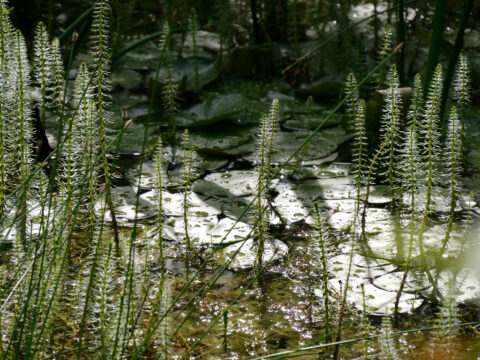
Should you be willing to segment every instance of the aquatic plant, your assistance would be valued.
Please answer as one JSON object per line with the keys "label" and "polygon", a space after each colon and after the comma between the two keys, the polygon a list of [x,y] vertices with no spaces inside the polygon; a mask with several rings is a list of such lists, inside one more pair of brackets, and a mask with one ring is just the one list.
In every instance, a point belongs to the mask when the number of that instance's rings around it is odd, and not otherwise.
{"label": "aquatic plant", "polygon": [[320,214],[317,203],[315,201],[314,206],[317,218],[318,236],[321,252],[322,276],[322,280],[324,307],[324,328],[326,335],[327,340],[331,339],[330,332],[331,332],[330,315],[330,299],[329,280],[327,264],[327,259],[325,245],[328,236],[327,227],[324,220]]}
{"label": "aquatic plant", "polygon": [[258,161],[258,178],[255,199],[254,217],[255,231],[255,235],[257,239],[258,248],[257,253],[257,266],[261,266],[264,250],[265,243],[268,233],[268,228],[270,213],[268,206],[267,194],[269,189],[272,178],[272,161],[274,152],[275,138],[278,131],[279,103],[278,99],[274,99],[271,105],[269,115],[265,114],[261,117],[258,133],[258,143],[257,147]]}
{"label": "aquatic plant", "polygon": [[357,105],[356,115],[354,121],[354,135],[352,160],[354,167],[352,173],[354,177],[354,183],[357,189],[357,199],[360,199],[360,189],[366,184],[367,170],[367,157],[368,153],[366,132],[365,115],[366,107],[365,102],[362,98]]}
{"label": "aquatic plant", "polygon": [[159,256],[160,267],[161,275],[164,276],[165,274],[165,261],[164,257],[163,232],[163,179],[162,181],[164,169],[162,163],[163,159],[162,150],[163,152],[162,144],[160,140],[154,155],[155,163],[155,179],[154,186],[157,209],[157,229]]}
{"label": "aquatic plant", "polygon": [[382,321],[382,331],[384,336],[381,339],[381,346],[382,358],[388,360],[395,360],[400,359],[399,352],[395,341],[391,335],[392,331],[392,327],[391,320],[388,314],[384,314]]}
{"label": "aquatic plant", "polygon": [[426,172],[426,200],[425,209],[427,213],[431,213],[431,208],[433,192],[433,180],[440,164],[440,160],[441,148],[439,123],[440,125],[439,113],[442,94],[442,68],[439,63],[436,68],[429,92],[425,104],[425,110],[418,124],[419,134],[422,141],[419,145],[427,167]]}
{"label": "aquatic plant", "polygon": [[448,286],[437,316],[436,321],[439,327],[436,334],[437,335],[435,343],[435,352],[446,350],[450,357],[454,351],[454,346],[453,341],[455,337],[459,333],[458,324],[460,324],[460,314],[456,298],[458,292],[456,288],[456,277],[453,272],[448,274]]}
{"label": "aquatic plant", "polygon": [[110,105],[110,92],[111,88],[110,79],[110,64],[111,60],[110,45],[110,33],[109,29],[110,23],[110,15],[111,9],[108,0],[98,0],[95,6],[93,18],[90,43],[91,43],[91,53],[92,57],[98,60],[92,70],[94,80],[92,85],[94,94],[95,103],[98,119],[98,127],[103,169],[103,176],[105,184],[105,201],[109,208],[111,216],[115,239],[115,243],[119,245],[119,239],[118,230],[114,206],[112,197],[110,168],[108,160],[106,142],[111,137],[111,115],[108,109]]}
{"label": "aquatic plant", "polygon": [[190,254],[195,252],[189,234],[188,211],[188,193],[191,180],[192,172],[191,174],[192,166],[193,147],[189,146],[189,134],[188,129],[185,129],[183,136],[183,176],[184,186],[183,209],[183,214],[184,230],[186,245],[185,256],[187,271],[187,280],[188,278],[188,267],[191,263]]}
{"label": "aquatic plant", "polygon": [[388,185],[391,199],[395,202],[398,197],[398,191],[401,185],[401,177],[396,159],[400,150],[400,113],[402,106],[401,98],[399,92],[399,82],[395,64],[393,65],[388,76],[389,87],[386,92],[385,105],[383,109],[383,113],[380,124],[380,142],[383,143],[388,140],[387,146],[380,152],[378,164],[378,174]]}
{"label": "aquatic plant", "polygon": [[357,82],[354,73],[350,73],[347,77],[344,87],[345,87],[345,94],[350,95],[346,103],[346,109],[345,113],[349,118],[349,124],[351,128],[355,129],[356,117],[358,107],[359,97],[359,92],[357,88]]}
{"label": "aquatic plant", "polygon": [[462,169],[463,155],[463,146],[461,126],[457,113],[457,109],[453,105],[449,119],[447,136],[445,146],[444,162],[446,165],[446,171],[448,176],[450,203],[450,213],[447,228],[440,252],[442,256],[448,242],[453,224],[458,195],[457,195],[460,188],[460,181]]}
{"label": "aquatic plant", "polygon": [[454,82],[453,92],[454,98],[458,105],[460,113],[460,141],[462,145],[461,152],[463,152],[463,143],[465,136],[465,128],[464,124],[465,110],[465,106],[469,105],[471,94],[470,73],[468,64],[468,60],[466,56],[464,51],[462,51],[458,59],[458,63],[456,72]]}
{"label": "aquatic plant", "polygon": [[[378,61],[381,63],[385,58],[387,54],[391,52],[392,32],[390,24],[388,23],[386,27],[385,26],[383,41],[381,45],[381,47],[378,54]],[[377,89],[381,88],[384,84],[384,66],[382,66],[378,72],[378,76],[376,80],[377,85]],[[387,85],[391,86],[390,80]]]}

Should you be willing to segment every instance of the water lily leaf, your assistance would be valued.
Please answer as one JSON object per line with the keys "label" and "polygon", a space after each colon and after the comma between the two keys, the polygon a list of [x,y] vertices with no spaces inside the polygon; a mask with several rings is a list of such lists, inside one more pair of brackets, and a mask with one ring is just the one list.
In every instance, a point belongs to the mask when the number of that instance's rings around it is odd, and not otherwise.
{"label": "water lily leaf", "polygon": [[[314,137],[295,157],[293,160],[310,161],[325,158],[337,151],[338,146],[351,139],[353,135],[346,134],[344,130],[338,126],[330,129],[325,129]],[[275,140],[275,151],[273,159],[274,163],[283,164],[303,143],[307,136],[305,132],[283,132],[278,134]],[[252,154],[248,155],[245,158],[251,161],[256,161],[256,154]]]}
{"label": "water lily leaf", "polygon": [[228,95],[219,95],[208,101],[197,104],[181,112],[177,119],[178,125],[193,128],[207,126],[225,119],[227,119],[242,112],[246,107],[246,100],[242,96],[236,95]]}
{"label": "water lily leaf", "polygon": [[[252,196],[247,196],[243,197],[234,197],[226,198],[223,204],[222,209],[222,213],[229,218],[233,220],[238,220],[244,212],[247,207],[252,201],[254,197]],[[253,219],[252,211],[247,211],[243,216],[241,220],[247,223],[252,223]]]}
{"label": "water lily leaf", "polygon": [[[111,189],[111,193],[117,221],[132,221],[136,219],[139,220],[154,217],[156,214],[156,207],[153,203],[142,198],[139,199],[137,211],[136,209],[136,191],[130,186],[124,186]],[[103,195],[95,204],[95,212],[98,217],[100,217],[105,210],[105,221],[111,221],[111,213],[105,205],[105,198]]]}
{"label": "water lily leaf", "polygon": [[[218,218],[216,215],[212,216],[200,216],[190,215],[187,217],[189,238],[193,244],[210,244],[212,240],[209,234],[210,230],[215,227],[218,222]],[[185,226],[183,217],[168,217],[164,223],[162,236],[166,239],[178,242],[185,242]]]}
{"label": "water lily leaf", "polygon": [[[233,244],[227,247],[222,252],[222,256],[218,259],[220,263],[223,263],[240,248],[240,250],[229,267],[234,270],[243,270],[253,268],[255,265],[257,257],[257,246],[255,241],[251,239]],[[288,253],[288,246],[280,240],[275,239],[273,240],[266,240],[264,248],[264,252],[262,255],[262,262],[265,263],[271,261],[279,260]]]}
{"label": "water lily leaf", "polygon": [[238,197],[252,195],[255,191],[258,179],[258,174],[256,171],[238,170],[219,173],[213,173],[208,175],[203,179],[195,181],[192,187],[193,191],[201,194],[207,196]]}
{"label": "water lily leaf", "polygon": [[[186,91],[194,91],[199,90],[215,80],[219,76],[221,69],[220,63],[217,61],[211,61],[204,59],[197,59],[195,62],[195,58],[177,58],[172,63],[171,71],[172,81],[176,83],[183,83]],[[159,72],[158,78],[160,82],[157,87],[157,89],[162,89],[165,82],[168,77],[168,70],[166,66],[163,66]],[[199,89],[197,89],[195,70],[196,66],[198,70],[198,81]],[[155,79],[156,74],[152,73],[150,77],[151,80]],[[150,88],[152,88],[152,84],[150,84]]]}
{"label": "water lily leaf", "polygon": [[124,69],[113,72],[112,77],[112,87],[119,87],[127,90],[131,90],[140,87],[141,83],[142,77],[140,73],[134,70]]}
{"label": "water lily leaf", "polygon": [[[308,130],[312,131],[321,123],[325,120],[330,113],[331,112],[325,111],[321,114],[315,113],[311,115],[309,120],[308,115],[304,114],[296,114],[294,119],[290,119],[286,121],[282,124],[283,127],[290,130]],[[323,125],[323,129],[339,125],[341,122],[341,115],[336,114],[336,115],[330,117]]]}
{"label": "water lily leaf", "polygon": [[[383,282],[375,282],[383,276],[388,275],[387,281],[397,279],[389,275],[395,270],[395,266],[386,264],[382,264],[355,253],[350,260],[349,247],[345,247],[342,254],[334,257],[330,259],[329,273],[334,277],[328,283],[339,293],[340,293],[350,267],[349,290],[347,300],[351,306],[362,309],[363,305],[363,297],[361,284],[363,284],[365,293],[365,305],[369,311],[380,315],[393,312],[396,297],[401,278],[398,279],[398,283],[389,285],[393,288],[382,288]],[[400,312],[405,313],[417,308],[424,302],[417,294],[404,292],[400,299],[399,308]],[[317,296],[322,295],[322,290],[315,291]]]}
{"label": "water lily leaf", "polygon": [[281,215],[283,219],[290,223],[299,221],[305,219],[307,215],[311,213],[312,209],[312,203],[310,202],[307,203],[304,199],[299,198],[298,194],[293,190],[283,191],[274,199],[273,205]]}
{"label": "water lily leaf", "polygon": [[[454,280],[454,287],[452,295],[457,303],[464,303],[470,301],[478,301],[480,294],[480,280],[478,272],[471,268],[465,267],[459,271]],[[447,295],[452,293],[451,284],[452,271],[448,270],[440,272],[438,286],[441,293]]]}
{"label": "water lily leaf", "polygon": [[327,99],[338,98],[339,95],[343,88],[343,83],[339,81],[329,80],[320,80],[312,84],[302,84],[299,88],[295,89],[295,94],[303,97],[312,96],[317,99]]}
{"label": "water lily leaf", "polygon": [[208,231],[208,235],[209,235],[213,244],[217,244],[221,242],[224,244],[243,240],[252,235],[252,231],[253,227],[243,222],[237,222],[229,218],[222,218],[216,226]]}
{"label": "water lily leaf", "polygon": [[[141,154],[143,144],[142,144],[145,133],[145,126],[134,123],[126,129],[122,135],[118,145],[113,143],[109,151],[113,153],[118,153],[121,155],[137,155]],[[147,136],[147,144],[145,152],[152,152],[158,141],[158,137],[154,135],[158,132],[158,128],[154,126],[150,126],[148,129],[146,136]]]}
{"label": "water lily leaf", "polygon": [[227,126],[230,124],[222,124],[222,126],[214,127],[204,131],[199,131],[191,132],[189,138],[189,143],[196,148],[203,149],[204,153],[206,149],[215,150],[225,152],[228,150],[232,149],[253,141],[254,132],[248,128],[235,126]]}
{"label": "water lily leaf", "polygon": [[[205,197],[189,191],[187,195],[188,206],[187,207],[187,214],[197,217],[201,217],[218,215],[221,213],[222,201],[215,199],[208,199]],[[163,190],[162,195],[162,208],[164,216],[183,216],[184,210],[184,192],[172,193]],[[157,202],[155,191],[153,190],[140,195],[140,197],[153,204]]]}
{"label": "water lily leaf", "polygon": [[[206,31],[198,29],[195,36],[197,51],[197,56],[200,58],[213,59],[220,50],[220,34]],[[194,57],[193,48],[192,34],[189,32],[182,40],[182,34],[176,33],[171,35],[171,48],[174,53],[178,53],[179,49],[182,48],[182,55],[185,57]]]}

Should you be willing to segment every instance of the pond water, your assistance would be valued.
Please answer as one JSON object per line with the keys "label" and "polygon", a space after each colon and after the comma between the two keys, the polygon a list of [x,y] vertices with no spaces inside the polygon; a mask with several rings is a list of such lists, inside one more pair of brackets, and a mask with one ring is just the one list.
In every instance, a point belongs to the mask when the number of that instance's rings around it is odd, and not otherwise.
{"label": "pond water", "polygon": [[[378,178],[358,186],[351,152],[356,140],[346,109],[333,110],[344,94],[344,74],[339,72],[339,57],[317,54],[297,68],[295,74],[272,74],[270,69],[305,54],[335,30],[336,20],[326,22],[321,30],[309,28],[297,46],[273,42],[256,47],[224,47],[224,33],[198,29],[194,42],[191,35],[172,31],[168,64],[162,62],[156,79],[156,67],[163,53],[157,41],[150,41],[114,60],[111,83],[111,139],[109,153],[112,175],[112,204],[107,203],[107,186],[79,206],[71,199],[69,189],[58,186],[58,192],[45,193],[26,204],[29,246],[21,242],[21,229],[13,225],[23,212],[12,210],[4,217],[14,219],[10,228],[1,223],[0,262],[1,305],[0,328],[10,335],[0,336],[0,354],[36,354],[39,358],[284,359],[378,358],[393,359],[479,359],[480,269],[480,206],[480,109],[477,98],[465,111],[464,168],[452,214],[447,177],[434,178],[431,204],[426,185],[418,185],[412,210],[410,192],[402,187],[393,200],[389,186]],[[156,2],[145,2],[140,6],[133,1],[119,15],[129,29],[114,45],[117,50],[157,28]],[[388,91],[376,91],[370,82],[367,112],[368,163],[374,160],[379,141],[378,120]],[[263,166],[261,116],[268,113],[278,116],[267,165]],[[346,23],[366,18],[374,12],[373,4],[357,3],[346,15]],[[59,142],[57,118],[46,118],[45,129],[50,147],[55,148]],[[88,8],[78,0],[67,7],[57,6],[60,31],[68,23],[76,5]],[[173,116],[164,105],[169,76],[178,90]],[[92,60],[81,47],[68,78],[75,79],[79,62]],[[407,52],[412,67],[418,67],[426,47]],[[91,206],[92,212],[70,224],[69,217],[77,215],[77,207]],[[367,22],[359,27],[367,43],[375,40]],[[309,83],[310,72],[319,70],[326,76]],[[407,21],[416,21],[416,8],[406,10]],[[31,298],[46,300],[31,310],[28,304]],[[413,89],[404,87],[401,94],[408,102]],[[153,13],[136,24],[136,14]],[[239,12],[248,2],[237,1],[234,8]],[[246,30],[237,25],[237,42]],[[376,66],[371,56],[361,66]],[[379,12],[385,10],[387,3],[377,2]],[[478,32],[466,36],[473,44]],[[402,131],[408,129],[402,112]],[[377,21],[386,24],[386,12]],[[114,218],[119,230],[116,244]],[[75,199],[85,195],[73,192]],[[278,100],[278,115],[273,109]]]}

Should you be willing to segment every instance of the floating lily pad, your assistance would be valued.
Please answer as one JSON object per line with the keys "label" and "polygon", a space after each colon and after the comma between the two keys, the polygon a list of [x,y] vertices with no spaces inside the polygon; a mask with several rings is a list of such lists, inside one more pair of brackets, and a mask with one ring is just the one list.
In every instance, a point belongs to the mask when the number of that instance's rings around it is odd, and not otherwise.
{"label": "floating lily pad", "polygon": [[244,214],[241,220],[244,222],[250,223],[253,221],[252,210],[248,211],[248,210],[244,213],[248,205],[253,201],[254,197],[252,196],[247,196],[245,197],[239,197],[235,198],[235,197],[226,198],[223,204],[222,209],[222,213],[229,218],[233,220],[238,220],[243,213]]}
{"label": "floating lily pad", "polygon": [[[369,311],[379,315],[392,312],[395,303],[398,287],[391,284],[394,289],[382,288],[374,283],[376,280],[386,275],[392,280],[391,273],[396,268],[392,265],[383,265],[357,254],[353,255],[350,266],[350,257],[347,246],[342,254],[334,257],[330,259],[329,273],[334,277],[328,282],[339,294],[343,287],[347,276],[349,267],[350,269],[349,289],[347,300],[351,306],[355,306],[360,311],[363,307],[363,297],[361,284],[363,284],[365,293],[365,305]],[[399,309],[402,313],[408,312],[419,307],[424,301],[417,295],[404,292],[400,298]],[[323,291],[319,290],[316,294],[321,295]],[[401,280],[401,276],[397,285],[399,286]]]}
{"label": "floating lily pad", "polygon": [[[219,61],[211,61],[203,59],[185,58],[177,58],[172,62],[171,75],[173,82],[184,84],[185,90],[189,91],[193,91],[197,90],[197,82],[195,72],[196,66],[198,70],[198,84],[199,90],[216,79],[219,76],[221,69]],[[168,78],[168,71],[166,65],[160,69],[158,77],[160,84],[156,87],[162,90],[162,86]],[[156,73],[152,73],[150,79],[155,79]]]}
{"label": "floating lily pad", "polygon": [[207,175],[202,181],[202,179],[195,181],[192,187],[193,191],[208,196],[237,197],[252,195],[254,193],[257,186],[258,178],[258,173],[254,171],[235,170],[221,173],[215,173]]}
{"label": "floating lily pad", "polygon": [[208,231],[208,235],[210,236],[212,243],[217,244],[221,242],[225,244],[226,243],[239,241],[244,240],[248,237],[252,235],[252,231],[253,227],[243,222],[237,222],[231,219],[227,218],[222,218],[215,227]]}
{"label": "floating lily pad", "polygon": [[[222,202],[215,199],[206,199],[205,197],[192,192],[189,192],[187,196],[188,205],[187,210],[187,214],[197,217],[201,217],[217,215],[221,213]],[[184,208],[184,193],[170,193],[166,191],[162,191],[162,206],[163,214],[167,216],[183,216]],[[141,194],[141,198],[146,200],[154,204],[156,204],[157,199],[154,190]]]}
{"label": "floating lily pad", "polygon": [[[194,244],[209,244],[213,242],[212,237],[208,232],[218,224],[218,218],[216,215],[212,216],[201,216],[189,215],[187,219],[188,225],[188,232],[190,240]],[[183,217],[168,217],[164,223],[163,228],[163,237],[168,240],[179,242],[185,242],[185,226]]]}
{"label": "floating lily pad", "polygon": [[253,142],[253,138],[256,133],[249,128],[233,126],[228,126],[228,124],[221,124],[223,125],[216,126],[208,130],[191,132],[189,138],[189,143],[197,149],[201,149],[208,154],[208,150],[213,150],[211,153],[215,154],[214,150],[226,153],[227,151],[248,143]]}
{"label": "floating lily pad", "polygon": [[181,112],[177,119],[177,124],[180,126],[191,127],[189,128],[208,126],[215,123],[232,117],[243,111],[246,107],[246,99],[239,95],[230,95],[219,95],[213,98],[209,101],[204,102],[194,105],[188,109]]}
{"label": "floating lily pad", "polygon": [[122,69],[117,71],[113,72],[112,77],[112,86],[116,87],[120,87],[129,90],[138,88],[141,84],[142,77],[140,73],[136,71],[126,69]]}
{"label": "floating lily pad", "polygon": [[[222,251],[223,255],[219,262],[224,262],[240,248],[240,250],[230,266],[231,269],[238,270],[250,269],[255,266],[257,257],[257,246],[255,241],[249,238],[248,240],[236,243],[229,246]],[[262,258],[262,262],[265,263],[272,261],[279,260],[288,253],[288,246],[280,240],[275,239],[265,241],[264,252]]]}
{"label": "floating lily pad", "polygon": [[281,215],[283,219],[290,223],[299,221],[305,219],[307,215],[312,212],[312,202],[307,199],[307,200],[300,198],[294,190],[288,191],[282,191],[274,200],[273,205]]}
{"label": "floating lily pad", "polygon": [[[326,129],[318,134],[297,154],[293,160],[301,160],[306,162],[324,158],[332,154],[337,150],[338,146],[352,138],[352,135],[347,135],[341,127],[334,127],[336,128]],[[306,133],[302,132],[282,132],[275,138],[275,151],[273,161],[276,163],[282,164],[289,159],[292,154],[302,145],[306,138]],[[245,157],[247,160],[256,161],[256,154],[252,154]]]}
{"label": "floating lily pad", "polygon": [[[128,155],[137,155],[141,154],[142,150],[143,143],[143,139],[145,135],[145,128],[143,125],[133,124],[127,128],[122,135],[117,147],[117,144],[112,144],[112,145],[109,151],[113,153],[116,153]],[[158,137],[154,135],[158,132],[158,127],[150,126],[147,131],[147,145],[145,149],[146,152],[151,152],[155,147],[158,141]]]}
{"label": "floating lily pad", "polygon": [[342,82],[333,80],[320,80],[312,84],[303,84],[298,88],[294,90],[296,94],[303,97],[312,96],[317,99],[322,100],[335,98],[339,98],[338,97],[344,86]]}
{"label": "floating lily pad", "polygon": [[[210,32],[202,30],[197,30],[195,38],[196,42],[197,52],[197,56],[201,58],[213,59],[216,53],[220,52],[220,35],[217,33]],[[175,33],[171,35],[172,49],[176,54],[181,47],[182,50],[182,55],[186,57],[193,57],[193,46],[192,35],[190,32],[186,34],[185,39],[182,39],[182,34]]]}
{"label": "floating lily pad", "polygon": [[478,301],[480,294],[480,273],[471,268],[465,267],[456,275],[453,282],[454,288],[451,290],[452,272],[447,270],[440,273],[438,285],[439,289],[444,296],[452,295],[457,303],[464,303],[470,301]]}
{"label": "floating lily pad", "polygon": [[[296,115],[294,119],[286,120],[282,125],[284,128],[292,130],[298,130],[311,131],[313,130],[326,119],[329,114],[330,113],[325,111],[320,114],[312,114],[309,119],[307,114],[300,115]],[[338,125],[341,123],[341,115],[335,115],[331,117],[324,123],[322,128],[324,129]]]}
{"label": "floating lily pad", "polygon": [[[154,217],[156,214],[156,208],[153,202],[140,198],[138,204],[138,208],[136,208],[136,192],[131,186],[124,186],[122,187],[112,188],[112,197],[117,221],[131,221],[136,219],[139,220]],[[111,217],[110,210],[105,205],[105,198],[103,195],[95,204],[95,212],[97,217],[101,217],[103,212],[105,212],[105,221],[111,221]]]}

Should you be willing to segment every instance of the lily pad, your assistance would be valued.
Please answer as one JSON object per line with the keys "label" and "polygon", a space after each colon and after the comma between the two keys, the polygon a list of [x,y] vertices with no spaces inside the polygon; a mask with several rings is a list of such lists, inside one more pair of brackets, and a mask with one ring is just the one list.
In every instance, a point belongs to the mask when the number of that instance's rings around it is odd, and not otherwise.
{"label": "lily pad", "polygon": [[[133,123],[124,131],[118,144],[114,144],[113,143],[109,151],[113,153],[117,153],[117,152],[121,155],[140,155],[142,151],[143,141],[145,134],[145,126]],[[147,138],[147,145],[145,149],[146,152],[152,152],[158,141],[158,137],[154,135],[158,132],[158,128],[153,126],[149,126],[146,134]]]}
{"label": "lily pad", "polygon": [[[220,63],[217,61],[211,61],[203,59],[185,58],[177,58],[172,63],[171,71],[172,81],[174,82],[183,84],[185,90],[190,91],[197,91],[197,83],[195,70],[196,66],[198,70],[198,90],[202,89],[202,88],[215,80],[219,76],[221,69]],[[160,69],[158,77],[160,83],[157,88],[161,89],[163,84],[165,83],[168,78],[168,68],[165,66]],[[153,72],[149,79],[155,79],[156,74]]]}
{"label": "lily pad", "polygon": [[[194,244],[209,244],[213,241],[211,235],[209,235],[209,231],[216,226],[218,222],[218,218],[216,215],[212,216],[201,216],[189,215],[187,219],[188,223],[188,232],[190,240]],[[163,237],[168,240],[179,242],[185,242],[185,226],[183,217],[168,217],[163,226]]]}
{"label": "lily pad", "polygon": [[307,203],[304,199],[299,198],[298,194],[293,190],[288,191],[282,191],[274,200],[273,205],[281,215],[283,219],[290,223],[299,221],[305,219],[307,215],[312,212],[312,202],[308,201]]}
{"label": "lily pad", "polygon": [[113,72],[112,77],[112,86],[116,87],[120,87],[127,90],[131,90],[140,87],[142,78],[141,74],[137,71],[125,69],[122,69],[117,71]]}
{"label": "lily pad", "polygon": [[312,84],[303,84],[295,90],[296,95],[305,97],[312,96],[317,99],[322,100],[335,98],[339,98],[338,97],[344,86],[342,82],[333,80],[320,80]]}
{"label": "lily pad", "polygon": [[[249,204],[253,201],[254,197],[252,196],[248,196],[244,197],[234,197],[226,198],[223,204],[222,209],[222,213],[229,218],[233,220],[238,220],[245,210]],[[241,220],[242,221],[250,224],[253,220],[252,211],[247,211],[243,216]]]}
{"label": "lily pad", "polygon": [[[187,214],[197,217],[201,217],[219,215],[221,212],[222,202],[214,199],[206,199],[205,197],[192,192],[189,192],[187,196],[188,205],[187,210]],[[183,216],[184,208],[184,193],[170,193],[165,190],[162,194],[162,209],[165,216]],[[156,198],[155,191],[153,190],[140,195],[141,198],[154,204],[156,204]]]}
{"label": "lily pad", "polygon": [[[347,300],[351,306],[355,306],[360,311],[363,307],[363,303],[362,284],[363,284],[365,295],[365,304],[368,311],[381,315],[388,313],[392,313],[398,289],[394,284],[390,284],[393,288],[383,288],[375,283],[380,278],[387,275],[389,280],[392,280],[391,273],[395,268],[393,265],[386,265],[373,262],[358,254],[353,255],[350,267],[350,257],[348,247],[344,247],[343,254],[334,257],[330,259],[329,273],[334,277],[328,282],[339,294],[343,288],[349,267],[350,271],[349,288]],[[418,295],[404,292],[400,298],[399,309],[402,313],[408,312],[419,307],[424,302]],[[323,295],[320,289],[316,293],[317,295]],[[399,286],[402,277],[399,277],[397,285]]]}
{"label": "lily pad", "polygon": [[242,96],[236,95],[230,95],[219,95],[208,101],[197,104],[182,112],[180,114],[177,118],[177,125],[192,128],[207,126],[226,119],[238,114],[244,110],[246,106],[246,100]]}
{"label": "lily pad", "polygon": [[246,196],[254,194],[258,180],[258,173],[254,171],[235,170],[221,173],[213,173],[208,175],[203,179],[195,181],[192,187],[193,191],[201,194],[207,196],[236,197]]}
{"label": "lily pad", "polygon": [[242,126],[228,126],[231,124],[223,124],[209,129],[208,130],[191,132],[189,138],[189,143],[197,149],[199,149],[204,153],[209,153],[208,150],[211,150],[210,153],[214,154],[228,153],[228,150],[233,149],[242,145],[252,142],[255,135],[255,132],[250,128],[246,128]]}
{"label": "lily pad", "polygon": [[243,222],[235,222],[234,220],[227,218],[222,218],[215,227],[208,231],[208,235],[210,236],[212,243],[217,244],[221,242],[223,244],[245,240],[247,237],[252,236],[252,231],[253,227]]}
{"label": "lily pad", "polygon": [[[257,245],[255,241],[251,239],[249,239],[229,246],[222,251],[223,255],[221,259],[219,259],[221,263],[225,262],[231,256],[240,248],[238,253],[229,267],[235,270],[243,270],[252,268],[255,266],[257,257]],[[264,248],[264,252],[262,255],[262,262],[265,263],[272,261],[279,260],[288,253],[288,246],[280,240],[275,239],[273,240],[266,240]]]}
{"label": "lily pad", "polygon": [[[145,219],[153,217],[156,215],[156,207],[153,203],[142,198],[139,199],[138,208],[136,208],[136,191],[130,186],[123,186],[123,187],[112,188],[112,198],[117,221],[129,221]],[[111,213],[105,205],[105,198],[103,195],[95,204],[95,212],[98,217],[102,217],[102,212],[105,212],[105,221],[111,221]]]}

